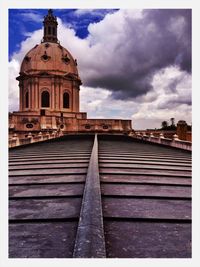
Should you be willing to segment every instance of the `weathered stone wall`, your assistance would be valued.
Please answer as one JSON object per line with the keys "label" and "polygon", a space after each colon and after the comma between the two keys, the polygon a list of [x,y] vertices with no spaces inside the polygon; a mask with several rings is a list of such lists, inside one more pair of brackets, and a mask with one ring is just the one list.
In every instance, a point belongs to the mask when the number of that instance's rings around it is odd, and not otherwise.
{"label": "weathered stone wall", "polygon": [[19,138],[26,138],[29,132],[34,136],[41,132],[49,132],[51,133],[55,131],[59,132],[61,131],[65,134],[69,133],[88,132],[92,132],[115,133],[115,132],[128,133],[132,131],[131,120],[107,119],[87,119],[86,113],[54,113],[54,115],[41,116],[37,113],[29,112],[31,113],[18,112],[9,115],[9,137],[11,138],[16,133]]}

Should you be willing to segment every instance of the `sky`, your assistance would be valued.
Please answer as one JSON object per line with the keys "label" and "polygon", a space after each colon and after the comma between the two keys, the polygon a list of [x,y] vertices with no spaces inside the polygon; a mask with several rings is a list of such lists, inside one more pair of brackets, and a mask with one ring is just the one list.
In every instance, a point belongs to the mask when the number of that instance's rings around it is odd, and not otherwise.
{"label": "sky", "polygon": [[[62,46],[69,50],[78,63],[79,74],[83,83],[80,92],[80,110],[88,113],[88,118],[111,118],[132,119],[133,129],[160,128],[163,120],[170,122],[170,118],[175,118],[175,124],[180,120],[184,120],[191,125],[191,100],[192,88],[191,65],[191,11],[187,9],[101,9],[54,9],[53,11],[58,20],[58,38]],[[42,24],[43,18],[47,13],[47,9],[9,9],[9,111],[18,110],[19,94],[18,83],[15,78],[19,75],[20,64],[26,54],[31,48],[40,43],[43,36]]]}

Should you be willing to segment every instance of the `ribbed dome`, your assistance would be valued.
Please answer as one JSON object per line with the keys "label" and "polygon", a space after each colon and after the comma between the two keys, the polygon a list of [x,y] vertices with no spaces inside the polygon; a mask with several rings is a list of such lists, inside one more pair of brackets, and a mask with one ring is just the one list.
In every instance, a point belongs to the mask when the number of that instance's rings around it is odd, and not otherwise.
{"label": "ribbed dome", "polygon": [[69,51],[60,45],[61,44],[50,42],[44,42],[38,45],[37,45],[28,52],[24,58],[21,65],[21,68],[20,73],[36,74],[44,72],[47,72],[51,74],[64,75],[69,73],[72,74],[76,75],[78,79],[78,73],[76,61],[69,52]]}

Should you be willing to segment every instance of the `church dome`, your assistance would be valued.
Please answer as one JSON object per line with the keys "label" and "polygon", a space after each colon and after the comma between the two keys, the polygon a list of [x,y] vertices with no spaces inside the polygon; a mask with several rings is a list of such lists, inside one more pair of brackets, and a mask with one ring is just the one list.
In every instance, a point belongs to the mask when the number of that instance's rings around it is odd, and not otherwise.
{"label": "church dome", "polygon": [[24,58],[22,62],[20,71],[20,75],[37,75],[44,74],[53,75],[72,76],[76,79],[80,80],[79,79],[76,60],[74,60],[72,56],[67,49],[60,45],[57,36],[57,27],[58,25],[56,16],[53,15],[53,12],[50,8],[47,15],[44,18],[43,25],[44,35],[41,44],[37,45],[28,52]]}
{"label": "church dome", "polygon": [[74,60],[72,56],[67,49],[66,49],[56,42],[42,42],[41,44],[37,45],[28,52],[24,58],[22,62],[20,72],[22,73],[33,74],[37,74],[45,72],[47,72],[50,74],[55,74],[59,75],[72,74],[78,77],[78,73],[76,60]]}
{"label": "church dome", "polygon": [[45,116],[46,112],[79,112],[79,93],[81,82],[78,74],[77,63],[68,50],[63,47],[59,42],[57,36],[57,27],[58,25],[56,16],[53,15],[53,11],[49,8],[48,13],[44,18],[43,25],[44,34],[41,43],[32,48],[25,56],[21,64],[20,75],[16,78],[19,82],[20,94],[20,111],[29,111],[40,112],[41,116]]}

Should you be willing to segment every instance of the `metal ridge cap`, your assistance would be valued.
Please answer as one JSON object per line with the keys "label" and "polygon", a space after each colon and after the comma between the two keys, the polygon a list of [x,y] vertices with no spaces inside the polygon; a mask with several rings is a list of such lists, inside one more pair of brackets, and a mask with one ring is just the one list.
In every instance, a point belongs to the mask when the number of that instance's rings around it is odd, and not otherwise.
{"label": "metal ridge cap", "polygon": [[102,209],[101,196],[99,175],[98,158],[98,147],[97,134],[95,134],[94,144],[93,146],[89,164],[87,173],[86,180],[83,197],[81,208],[80,217],[77,232],[73,254],[73,258],[105,258],[106,256],[105,242],[103,226],[103,220]]}

